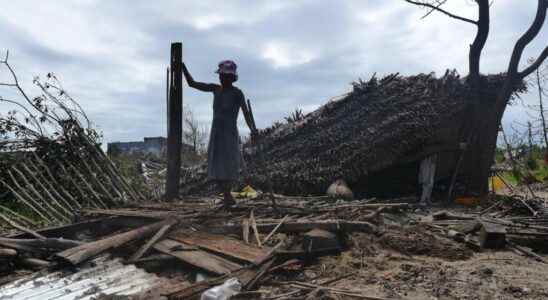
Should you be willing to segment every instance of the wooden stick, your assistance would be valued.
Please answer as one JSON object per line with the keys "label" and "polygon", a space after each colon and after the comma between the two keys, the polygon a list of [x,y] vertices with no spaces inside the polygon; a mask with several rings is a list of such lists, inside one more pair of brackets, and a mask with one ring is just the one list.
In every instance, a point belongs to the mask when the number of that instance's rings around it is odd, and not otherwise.
{"label": "wooden stick", "polygon": [[259,235],[259,233],[257,227],[256,221],[254,217],[254,210],[251,210],[250,216],[249,220],[250,219],[251,226],[254,232],[254,235],[256,239],[257,243],[259,247],[262,247],[261,241]]}
{"label": "wooden stick", "polygon": [[[48,196],[51,200],[57,202],[55,198],[50,192],[50,189],[62,203],[70,209],[70,215],[74,215],[75,210],[76,211],[72,205],[62,197],[57,192],[49,183],[49,181],[40,179],[32,172],[26,164],[22,163],[21,162],[21,167],[22,165],[23,169],[39,186]],[[50,186],[48,190],[44,184],[44,183]]]}
{"label": "wooden stick", "polygon": [[167,224],[158,230],[158,231],[153,237],[136,252],[134,254],[129,260],[129,262],[134,262],[141,258],[159,239],[163,237],[173,224]]}
{"label": "wooden stick", "polygon": [[32,204],[26,199],[17,192],[9,185],[4,181],[0,178],[0,182],[10,190],[15,196],[17,200],[26,205],[45,221],[47,221],[51,220],[51,219],[45,216],[36,206]]}
{"label": "wooden stick", "polygon": [[246,244],[249,244],[249,229],[250,223],[249,225],[249,220],[248,218],[244,218],[242,221],[242,235],[243,239]]}
{"label": "wooden stick", "polygon": [[69,168],[73,170],[73,171],[84,185],[91,193],[95,199],[96,199],[98,204],[103,208],[108,208],[104,202],[101,199],[98,194],[89,183],[76,167],[69,162],[67,162]]}
{"label": "wooden stick", "polygon": [[271,259],[265,262],[259,269],[253,279],[250,280],[250,281],[245,287],[246,290],[250,290],[254,288],[261,278],[267,273],[274,262],[275,260],[276,259],[272,258]]}
{"label": "wooden stick", "polygon": [[36,222],[35,222],[32,220],[4,206],[0,205],[0,209],[1,209],[16,217],[18,219],[25,222],[27,225],[36,226]]}
{"label": "wooden stick", "polygon": [[47,209],[38,201],[27,192],[27,190],[22,187],[17,179],[11,170],[8,170],[8,174],[10,178],[15,185],[16,186],[27,201],[31,202],[41,209],[42,212],[50,218],[48,219],[44,219],[47,221],[54,220],[58,222],[62,222],[61,221],[57,216],[53,215],[51,211]]}
{"label": "wooden stick", "polygon": [[102,182],[97,179],[96,175],[93,171],[92,169],[86,161],[88,159],[79,153],[80,152],[69,140],[69,144],[73,150],[73,153],[81,160],[81,164],[84,165],[84,169],[88,174],[88,178],[91,178],[91,181],[97,186],[98,186],[103,195],[109,197],[107,198],[111,199],[111,204],[114,204],[112,200],[113,199],[115,198],[111,193],[102,183]]}
{"label": "wooden stick", "polygon": [[90,159],[92,163],[96,170],[100,171],[113,191],[117,194],[122,202],[125,202],[126,199],[123,195],[124,192],[119,189],[114,183],[113,179],[109,176],[108,177],[108,173],[103,170],[97,162],[95,158],[91,155]]}
{"label": "wooden stick", "polygon": [[[41,167],[45,170],[53,185],[58,186],[65,196],[71,200],[77,207],[81,208],[82,206],[59,182],[52,174],[51,170],[49,168],[41,158],[34,152],[32,152],[33,155],[36,160]],[[37,172],[40,174],[44,177],[45,177],[41,172]],[[36,167],[35,166],[36,170],[40,170]]]}
{"label": "wooden stick", "polygon": [[116,179],[124,188],[127,192],[133,199],[133,200],[137,202],[141,199],[145,199],[138,191],[134,189],[118,171],[115,165],[105,153],[96,145],[95,146],[89,143],[90,151],[91,149],[93,154],[94,152],[102,162],[103,161],[106,166],[106,170],[111,174],[112,178]]}
{"label": "wooden stick", "polygon": [[39,269],[49,267],[53,264],[52,263],[48,261],[43,260],[34,258],[25,258],[20,261],[23,265],[35,269]]}
{"label": "wooden stick", "polygon": [[288,217],[288,215],[285,215],[275,228],[272,230],[262,242],[262,244],[266,244],[266,243],[276,232],[279,228],[284,222]]}
{"label": "wooden stick", "polygon": [[7,248],[0,248],[0,258],[11,258],[17,256],[18,252],[16,250]]}
{"label": "wooden stick", "polygon": [[[46,190],[46,194],[49,196],[51,201],[49,201],[44,197],[42,193],[39,193],[34,184],[32,184],[22,171],[19,170],[16,166],[12,166],[12,170],[13,170],[23,179],[25,183],[33,192],[37,197],[37,198],[42,200],[46,205],[50,209],[66,222],[70,222],[70,218],[67,216],[72,216],[73,213],[60,204],[54,197],[52,197],[50,193]],[[59,208],[64,212],[64,214],[59,211],[56,207]],[[57,207],[51,206],[50,202],[54,204]]]}
{"label": "wooden stick", "polygon": [[[75,181],[73,177],[66,169],[61,163],[57,162],[58,167],[62,170],[64,176],[69,180],[72,185],[76,190],[80,196],[80,201],[85,201],[83,200],[89,199],[90,203],[96,208],[100,208],[95,202],[91,201],[89,196],[82,189],[79,184]],[[83,207],[82,203],[80,203],[80,206]]]}
{"label": "wooden stick", "polygon": [[15,228],[19,230],[29,234],[39,239],[45,239],[45,237],[30,229],[26,228],[23,226],[18,224],[14,221],[9,219],[8,217],[1,213],[0,214],[0,218],[2,219],[10,225]]}
{"label": "wooden stick", "polygon": [[509,241],[507,241],[507,244],[513,248],[517,250],[523,254],[532,258],[538,261],[546,264],[547,262],[540,256],[533,252],[528,250],[523,247],[517,245]]}

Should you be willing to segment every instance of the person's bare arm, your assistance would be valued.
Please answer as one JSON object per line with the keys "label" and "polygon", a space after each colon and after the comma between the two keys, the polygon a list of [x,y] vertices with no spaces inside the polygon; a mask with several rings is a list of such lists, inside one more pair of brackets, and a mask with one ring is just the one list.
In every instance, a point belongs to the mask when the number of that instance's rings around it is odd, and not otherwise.
{"label": "person's bare arm", "polygon": [[189,86],[198,90],[206,92],[211,92],[215,91],[218,87],[218,85],[216,84],[199,82],[195,81],[189,72],[185,64],[183,62],[182,70],[183,68],[183,73]]}
{"label": "person's bare arm", "polygon": [[241,108],[246,122],[251,132],[251,135],[252,139],[256,138],[258,131],[256,127],[255,126],[253,118],[249,109],[246,102],[245,97],[244,98],[242,94]]}

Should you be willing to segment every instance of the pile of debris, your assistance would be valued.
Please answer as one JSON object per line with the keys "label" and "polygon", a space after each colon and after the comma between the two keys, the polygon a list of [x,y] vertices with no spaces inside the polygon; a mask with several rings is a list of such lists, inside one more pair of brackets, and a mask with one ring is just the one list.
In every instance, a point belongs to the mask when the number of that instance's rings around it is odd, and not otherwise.
{"label": "pile of debris", "polygon": [[[546,217],[542,213],[522,217],[498,215],[520,199],[507,199],[486,209],[462,212],[439,211],[428,216],[416,210],[413,197],[381,201],[375,200],[345,200],[328,197],[292,197],[275,195],[276,207],[272,206],[271,198],[260,195],[253,199],[241,199],[238,205],[228,211],[218,208],[219,197],[189,197],[180,202],[139,204],[132,207],[112,209],[82,209],[79,223],[36,231],[19,226],[24,233],[0,239],[0,259],[4,261],[1,281],[9,284],[0,287],[0,294],[16,299],[22,295],[30,295],[28,299],[44,299],[45,295],[63,295],[70,299],[79,295],[91,299],[110,294],[139,296],[151,298],[165,296],[171,299],[196,299],[211,288],[221,286],[237,296],[233,299],[315,299],[323,295],[329,299],[388,299],[395,296],[385,289],[373,289],[364,281],[353,287],[347,284],[365,276],[366,265],[381,269],[380,257],[391,257],[401,264],[419,257],[429,257],[447,262],[469,260],[485,249],[503,249],[507,247],[540,262],[546,261],[538,252],[548,250],[546,239],[548,227],[538,222]],[[392,282],[404,280],[412,267],[406,267]],[[38,282],[49,287],[33,293],[28,288]],[[134,285],[123,278],[128,271],[136,278]],[[377,281],[387,277],[366,274]],[[41,271],[29,274],[28,268]]]}

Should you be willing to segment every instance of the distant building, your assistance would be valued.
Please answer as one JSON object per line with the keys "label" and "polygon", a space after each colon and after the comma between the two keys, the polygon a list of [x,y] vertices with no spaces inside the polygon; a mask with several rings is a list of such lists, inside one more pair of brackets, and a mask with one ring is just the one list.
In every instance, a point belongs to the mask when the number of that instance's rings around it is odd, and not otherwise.
{"label": "distant building", "polygon": [[[113,142],[107,144],[107,151],[110,155],[115,152],[121,153],[132,154],[150,154],[158,156],[165,156],[167,149],[167,139],[164,137],[144,137],[143,141],[123,142]],[[183,143],[183,152],[188,151],[194,151],[192,146]]]}

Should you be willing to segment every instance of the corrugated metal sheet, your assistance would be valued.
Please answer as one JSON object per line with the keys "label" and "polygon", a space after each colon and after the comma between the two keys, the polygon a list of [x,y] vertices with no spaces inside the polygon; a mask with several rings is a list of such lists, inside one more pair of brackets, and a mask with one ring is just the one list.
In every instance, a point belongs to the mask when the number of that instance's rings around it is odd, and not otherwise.
{"label": "corrugated metal sheet", "polygon": [[74,273],[66,270],[54,272],[49,274],[39,274],[20,279],[4,286],[0,287],[0,300],[17,299],[17,300],[30,299],[42,300],[47,299],[92,299],[96,298],[100,295],[134,295],[149,291],[162,284],[163,280],[156,275],[148,273],[143,270],[138,268],[131,264],[123,265],[120,259],[110,259],[106,257],[101,257],[92,261]]}

